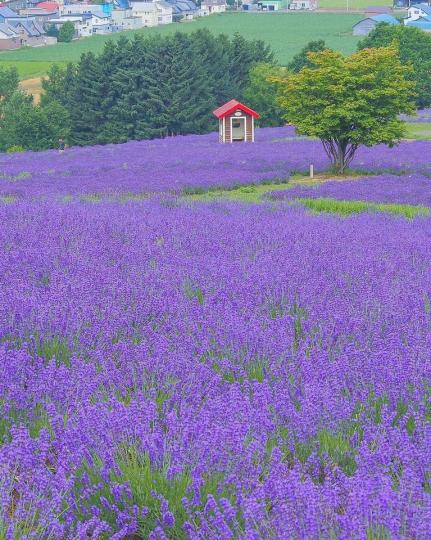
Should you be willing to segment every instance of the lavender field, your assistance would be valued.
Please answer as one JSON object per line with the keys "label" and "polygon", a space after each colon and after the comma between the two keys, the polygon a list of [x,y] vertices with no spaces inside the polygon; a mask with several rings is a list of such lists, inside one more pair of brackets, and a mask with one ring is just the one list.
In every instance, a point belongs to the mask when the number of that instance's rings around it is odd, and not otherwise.
{"label": "lavender field", "polygon": [[314,214],[286,199],[285,193],[314,189],[326,197],[364,200],[429,205],[430,143],[412,141],[392,150],[380,148],[362,151],[355,162],[357,169],[380,172],[376,177],[283,190],[278,200],[252,204],[230,201],[195,202],[175,195],[185,191],[289,179],[291,172],[306,169],[311,158],[322,171],[328,164],[317,142],[295,139],[290,129],[260,130],[256,145],[217,146],[214,135],[52,153],[1,156],[0,249],[0,539],[210,539],[304,539],[425,540],[431,537],[431,217],[407,218],[372,211],[343,218],[335,214]]}

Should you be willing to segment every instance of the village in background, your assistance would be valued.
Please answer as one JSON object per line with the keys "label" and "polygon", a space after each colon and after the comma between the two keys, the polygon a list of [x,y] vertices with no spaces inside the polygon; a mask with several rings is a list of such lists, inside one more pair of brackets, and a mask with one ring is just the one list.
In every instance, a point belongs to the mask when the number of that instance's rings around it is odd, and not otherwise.
{"label": "village in background", "polygon": [[[170,24],[174,22],[186,22],[197,18],[222,13],[229,10],[253,13],[264,12],[310,11],[319,9],[318,0],[247,0],[243,2],[238,0],[201,0],[196,3],[192,0],[114,0],[110,3],[101,3],[97,4],[72,0],[11,0],[0,4],[0,50],[9,50],[25,47],[37,47],[55,44],[59,41],[65,42],[96,35],[117,33],[123,31]],[[366,35],[380,22],[415,26],[425,31],[431,31],[431,8],[429,4],[412,4],[407,0],[394,0],[394,9],[407,9],[407,17],[396,16],[392,8],[379,6],[369,8],[365,10],[365,18],[353,27],[353,35]]]}

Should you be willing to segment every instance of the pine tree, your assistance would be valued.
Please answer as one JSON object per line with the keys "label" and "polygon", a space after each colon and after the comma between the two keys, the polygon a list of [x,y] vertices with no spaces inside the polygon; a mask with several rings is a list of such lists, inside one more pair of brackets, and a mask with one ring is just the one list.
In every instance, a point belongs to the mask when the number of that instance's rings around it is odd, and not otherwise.
{"label": "pine tree", "polygon": [[235,83],[232,79],[229,69],[230,58],[229,54],[230,44],[229,39],[224,35],[220,35],[216,38],[207,30],[198,30],[190,36],[197,55],[200,56],[203,65],[207,72],[216,104],[219,105],[231,99],[235,96],[237,91]]}
{"label": "pine tree", "polygon": [[139,132],[142,136],[151,136],[154,129],[162,135],[172,135],[192,133],[203,133],[215,126],[210,112],[215,108],[215,100],[211,90],[211,83],[201,57],[196,52],[191,38],[180,32],[160,42],[153,69],[158,70],[158,78],[157,85],[147,84],[147,105],[146,118],[140,123]]}
{"label": "pine tree", "polygon": [[105,117],[102,105],[106,90],[106,81],[103,76],[100,59],[96,59],[93,53],[87,53],[82,55],[76,76],[74,87],[71,93],[68,108],[72,122],[71,137],[72,142],[79,145],[95,144],[105,142],[102,137]]}

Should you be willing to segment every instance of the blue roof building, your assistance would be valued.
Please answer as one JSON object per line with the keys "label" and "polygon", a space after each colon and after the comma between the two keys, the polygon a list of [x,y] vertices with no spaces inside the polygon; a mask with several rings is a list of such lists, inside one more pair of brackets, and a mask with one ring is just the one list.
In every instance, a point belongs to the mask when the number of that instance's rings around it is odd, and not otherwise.
{"label": "blue roof building", "polygon": [[386,14],[379,14],[364,19],[360,21],[353,26],[353,35],[358,36],[364,36],[369,34],[378,24],[383,23],[391,25],[399,25],[400,23],[396,18],[390,15]]}

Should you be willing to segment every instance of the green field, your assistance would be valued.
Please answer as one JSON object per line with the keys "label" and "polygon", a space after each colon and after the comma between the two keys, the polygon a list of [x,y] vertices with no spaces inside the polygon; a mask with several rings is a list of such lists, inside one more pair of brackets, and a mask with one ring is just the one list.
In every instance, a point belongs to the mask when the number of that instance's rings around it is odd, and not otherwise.
{"label": "green field", "polygon": [[4,60],[1,56],[0,65],[5,68],[14,67],[18,68],[18,73],[21,80],[23,80],[42,76],[47,72],[49,68],[52,63],[51,61],[28,61]]}
{"label": "green field", "polygon": [[431,123],[406,123],[407,137],[408,139],[425,140],[431,140]]}
{"label": "green field", "polygon": [[118,39],[121,34],[131,36],[135,33],[147,35],[168,34],[176,31],[191,32],[198,29],[207,28],[214,33],[225,33],[229,35],[239,32],[249,39],[261,39],[272,46],[279,63],[286,64],[305,44],[314,39],[324,39],[329,46],[344,53],[352,53],[359,39],[351,34],[352,25],[363,17],[357,14],[309,13],[288,13],[266,14],[228,13],[198,19],[192,22],[178,23],[155,28],[148,28],[106,36],[95,36],[70,43],[36,48],[28,48],[0,53],[0,66],[3,62],[12,63],[18,67],[21,77],[34,77],[45,73],[50,63],[59,62],[73,62],[79,60],[81,54],[88,51],[101,52],[107,40]]}
{"label": "green field", "polygon": [[347,11],[358,11],[365,10],[370,6],[378,6],[391,7],[392,9],[393,3],[389,0],[325,0],[319,0],[319,9],[339,9]]}

